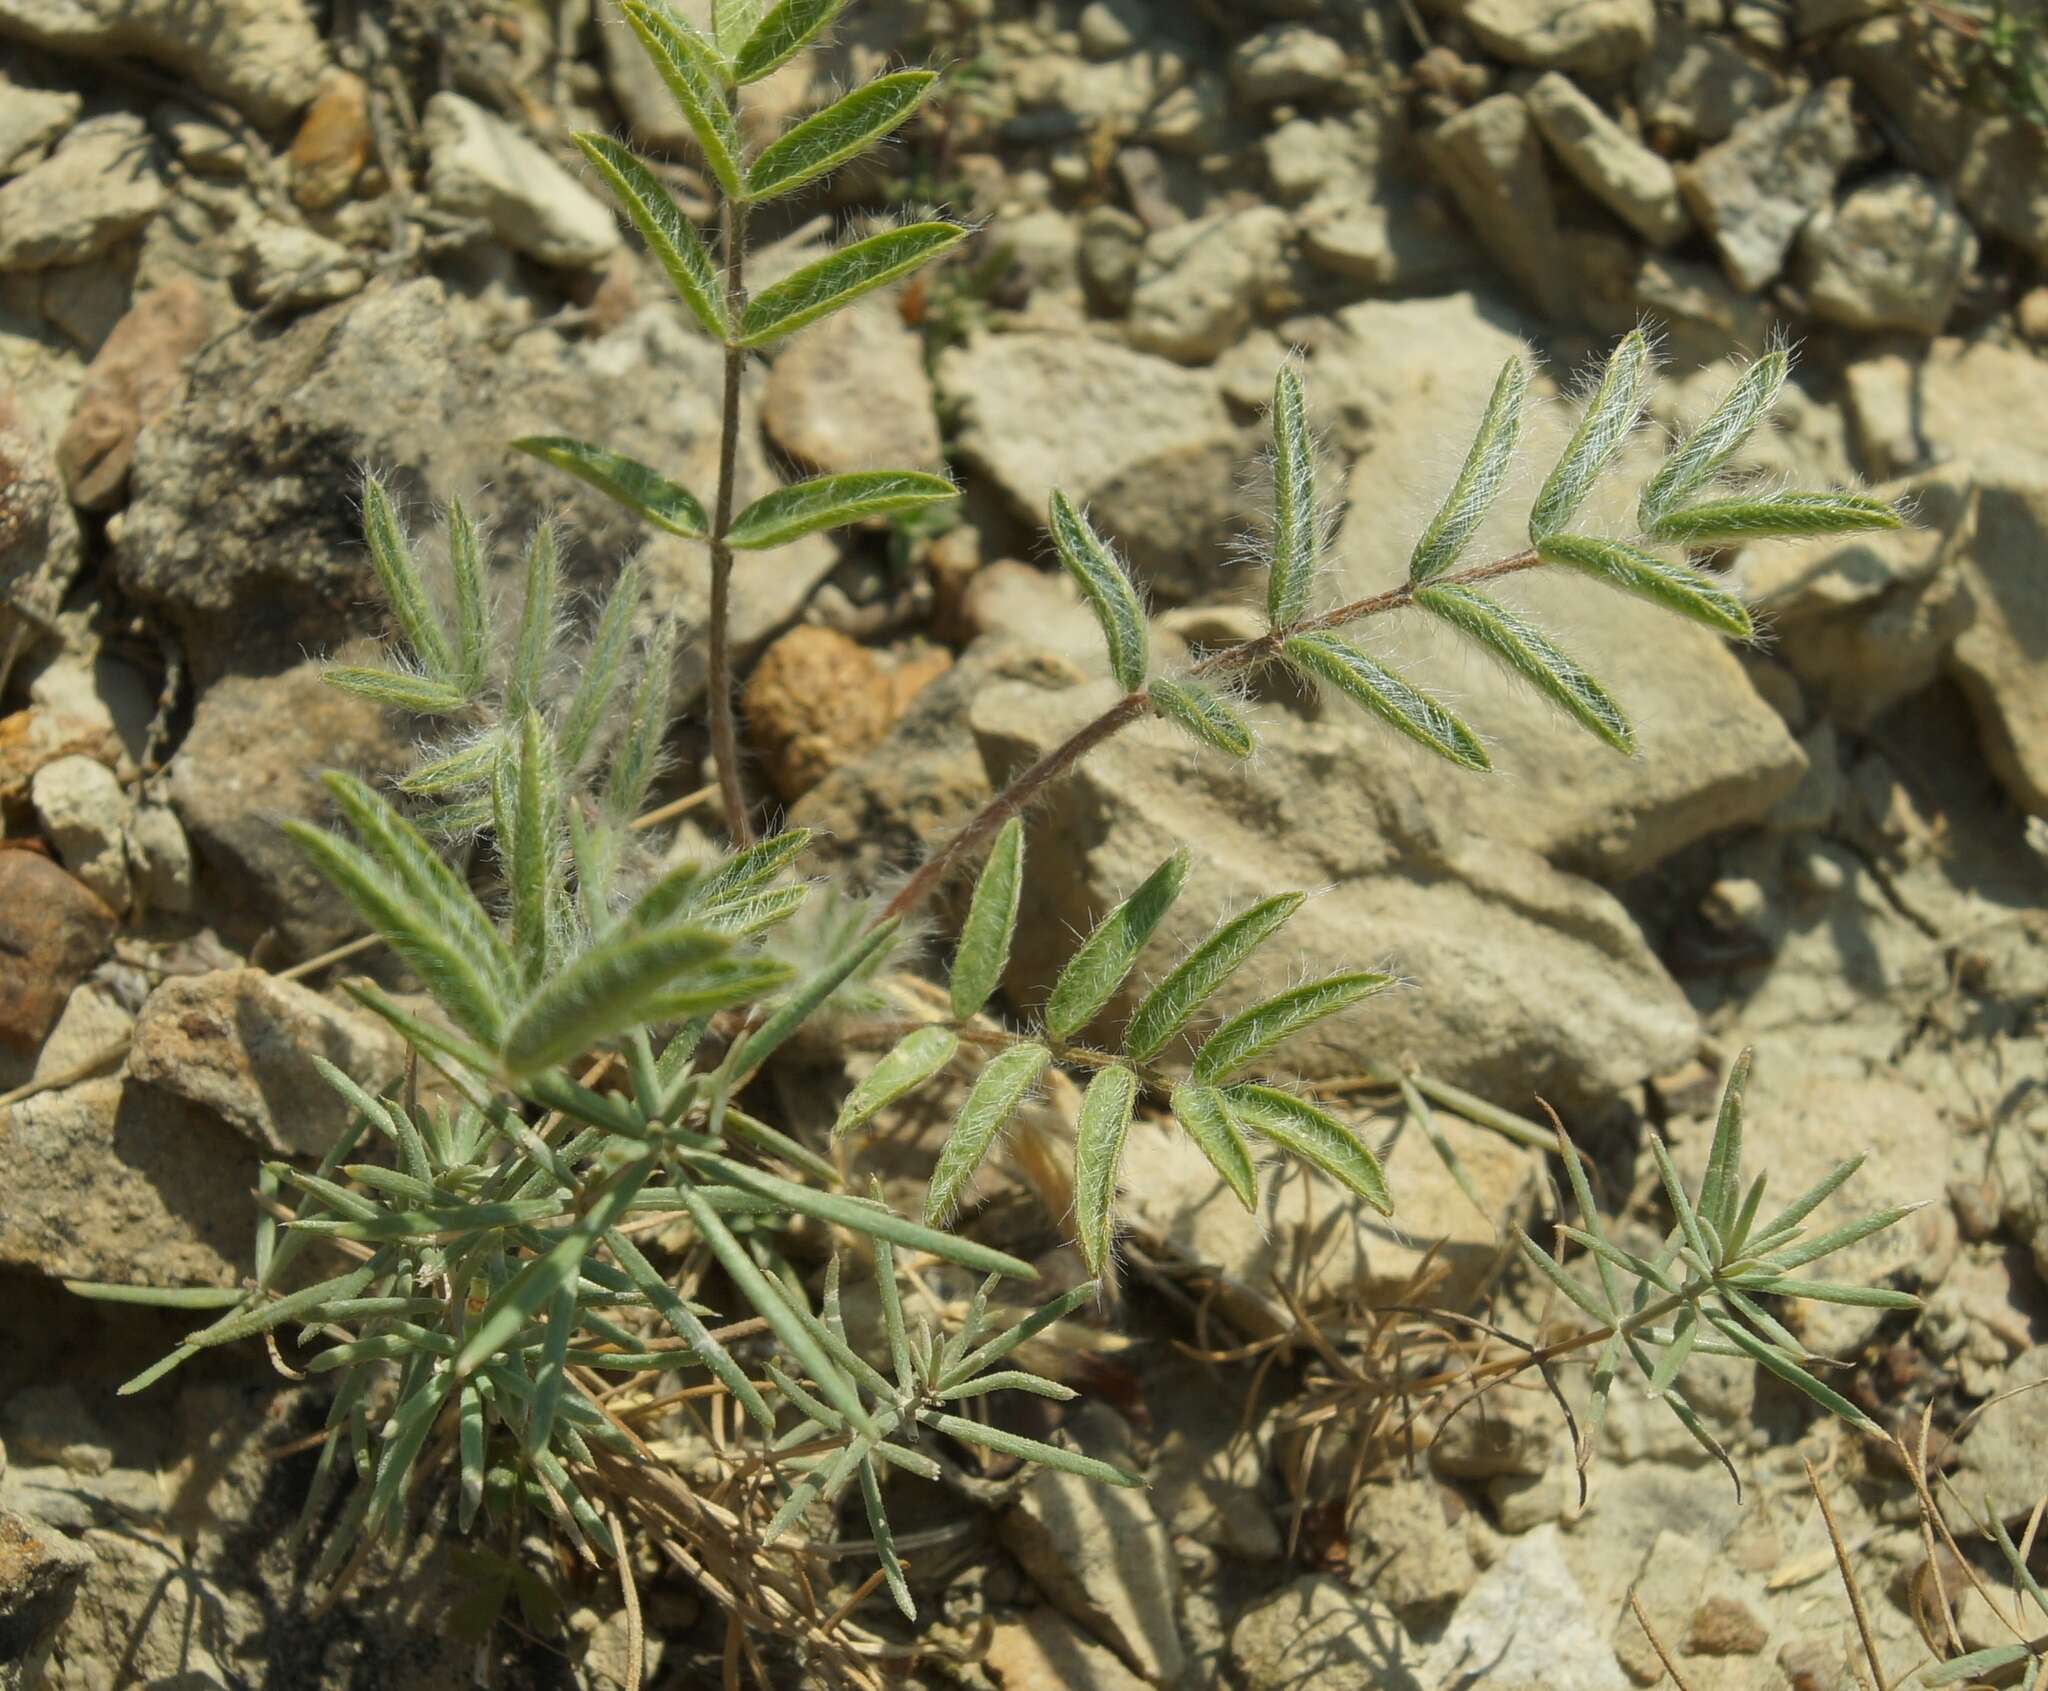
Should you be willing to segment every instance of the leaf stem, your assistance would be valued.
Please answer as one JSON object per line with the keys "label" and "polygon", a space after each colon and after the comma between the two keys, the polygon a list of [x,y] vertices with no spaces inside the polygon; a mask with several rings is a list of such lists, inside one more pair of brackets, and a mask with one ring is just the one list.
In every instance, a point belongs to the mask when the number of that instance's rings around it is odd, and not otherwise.
{"label": "leaf stem", "polygon": [[[875,918],[876,923],[903,916],[923,903],[964,859],[968,858],[1012,816],[1020,814],[1054,781],[1068,772],[1087,754],[1150,712],[1150,694],[1142,689],[1126,695],[1018,775],[925,861]],[[1416,584],[1405,581],[1393,589],[1353,601],[1213,653],[1193,666],[1194,676],[1230,675],[1257,669],[1277,660],[1284,640],[1301,634],[1326,631],[1407,606],[1413,598]],[[1544,562],[1533,548],[1438,579],[1430,585],[1474,585],[1541,566]]]}
{"label": "leaf stem", "polygon": [[746,298],[744,281],[747,211],[745,203],[726,196],[721,203],[721,255],[724,267],[727,338],[725,348],[719,473],[713,526],[709,546],[711,570],[707,684],[712,753],[729,834],[736,848],[751,844],[754,838],[740,772],[730,644],[730,583],[734,552],[727,538],[732,524],[741,418],[741,387],[746,355],[738,340]]}

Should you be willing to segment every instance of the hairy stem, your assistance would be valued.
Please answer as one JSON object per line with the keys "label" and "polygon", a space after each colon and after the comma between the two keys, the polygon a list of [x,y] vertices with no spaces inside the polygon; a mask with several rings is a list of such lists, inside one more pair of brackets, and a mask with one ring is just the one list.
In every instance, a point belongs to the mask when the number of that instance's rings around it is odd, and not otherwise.
{"label": "hairy stem", "polygon": [[[1071,770],[1091,751],[1151,712],[1150,694],[1142,690],[1128,694],[1015,777],[923,863],[875,919],[877,923],[905,915],[925,901],[948,876],[984,844],[1012,816],[1023,812],[1047,786]],[[1192,674],[1203,677],[1244,673],[1277,661],[1284,640],[1301,634],[1326,631],[1406,606],[1413,599],[1415,584],[1407,581],[1380,594],[1362,598],[1210,654],[1193,667]],[[1531,549],[1450,575],[1431,585],[1475,585],[1540,566],[1542,559]]]}
{"label": "hairy stem", "polygon": [[710,600],[707,681],[712,752],[729,834],[735,846],[751,844],[753,836],[740,770],[729,634],[730,592],[733,552],[727,538],[732,523],[741,417],[741,388],[746,352],[736,343],[745,302],[744,265],[746,239],[746,206],[728,198],[721,206],[721,240],[729,337],[725,349],[719,474],[710,547]]}

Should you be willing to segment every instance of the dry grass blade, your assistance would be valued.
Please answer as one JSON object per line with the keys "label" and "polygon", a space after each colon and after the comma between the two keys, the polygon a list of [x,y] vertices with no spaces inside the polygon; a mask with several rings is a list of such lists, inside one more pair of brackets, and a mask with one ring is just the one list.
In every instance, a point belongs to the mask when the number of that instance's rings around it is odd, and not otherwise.
{"label": "dry grass blade", "polygon": [[1633,1584],[1628,1591],[1629,1607],[1659,1660],[1679,1691],[1691,1691],[1689,1684],[1651,1623],[1639,1600]]}

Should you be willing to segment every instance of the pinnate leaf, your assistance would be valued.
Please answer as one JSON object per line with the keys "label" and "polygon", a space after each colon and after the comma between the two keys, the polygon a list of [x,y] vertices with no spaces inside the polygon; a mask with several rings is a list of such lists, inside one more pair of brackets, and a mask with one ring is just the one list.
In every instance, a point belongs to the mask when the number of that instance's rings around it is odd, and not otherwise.
{"label": "pinnate leaf", "polygon": [[1903,521],[1896,507],[1887,501],[1846,493],[1777,492],[1763,495],[1715,500],[1670,511],[1649,525],[1649,533],[1656,539],[1694,546],[1714,545],[1743,540],[1820,535],[1899,528]]}
{"label": "pinnate leaf", "polygon": [[1641,416],[1650,361],[1646,337],[1638,330],[1624,337],[1610,358],[1578,426],[1532,507],[1528,534],[1536,544],[1568,523],[1635,427]]}
{"label": "pinnate leaf", "polygon": [[1737,639],[1749,640],[1755,632],[1749,611],[1736,596],[1713,577],[1686,564],[1670,561],[1617,541],[1581,535],[1550,534],[1537,541],[1537,551],[1546,562],[1566,567],[1653,603]]}
{"label": "pinnate leaf", "polygon": [[1247,1084],[1231,1088],[1227,1094],[1232,1111],[1241,1122],[1285,1150],[1332,1177],[1384,1214],[1393,1214],[1393,1204],[1378,1158],[1348,1127],[1324,1109],[1292,1093],[1263,1085]]}
{"label": "pinnate leaf", "polygon": [[833,1128],[835,1135],[852,1131],[935,1075],[951,1061],[960,1043],[952,1030],[934,1025],[908,1034],[878,1062],[846,1098]]}
{"label": "pinnate leaf", "polygon": [[1302,673],[1332,685],[1393,728],[1437,754],[1469,770],[1486,773],[1491,767],[1486,751],[1471,730],[1445,707],[1337,636],[1319,632],[1290,637],[1282,645],[1283,656]]}
{"label": "pinnate leaf", "polygon": [[773,72],[813,40],[845,6],[847,0],[774,0],[761,15],[759,21],[733,53],[735,78],[741,85],[757,81]]}
{"label": "pinnate leaf", "polygon": [[1024,848],[1022,820],[1014,816],[1004,824],[979,875],[959,941],[950,978],[950,1001],[955,1018],[964,1022],[979,1012],[996,988],[1008,964],[1020,904]]}
{"label": "pinnate leaf", "polygon": [[787,485],[755,501],[735,519],[726,539],[738,550],[760,550],[779,546],[813,532],[843,526],[874,516],[913,510],[954,498],[958,490],[944,477],[909,471],[873,471],[819,476]]}
{"label": "pinnate leaf", "polygon": [[1074,953],[1055,982],[1045,1010],[1046,1029],[1057,1040],[1069,1039],[1094,1019],[1126,979],[1145,944],[1180,893],[1191,864],[1191,853],[1184,847],[1167,858],[1139,888],[1107,914]]}
{"label": "pinnate leaf", "polygon": [[1147,631],[1142,605],[1120,561],[1063,492],[1055,490],[1050,499],[1050,530],[1061,562],[1089,602],[1104,635],[1113,677],[1129,693],[1144,687],[1147,662]]}
{"label": "pinnate leaf", "polygon": [[1515,448],[1528,376],[1519,358],[1510,358],[1500,372],[1475,439],[1453,488],[1419,540],[1410,560],[1410,580],[1419,583],[1431,580],[1455,564],[1505,484]]}
{"label": "pinnate leaf", "polygon": [[1146,687],[1154,712],[1177,726],[1202,745],[1237,758],[1250,758],[1257,745],[1251,725],[1214,689],[1189,678],[1154,677]]}
{"label": "pinnate leaf", "polygon": [[1126,1027],[1123,1048],[1128,1057],[1141,1062],[1149,1060],[1173,1037],[1251,954],[1285,924],[1305,900],[1302,893],[1287,893],[1263,900],[1223,922],[1161,980],[1138,1006]]}
{"label": "pinnate leaf", "polygon": [[1226,1094],[1214,1087],[1184,1083],[1175,1087],[1170,1099],[1177,1120],[1248,1212],[1255,1209],[1257,1198],[1255,1174],[1244,1138],[1231,1114]]}
{"label": "pinnate leaf", "polygon": [[601,133],[581,132],[571,137],[604,181],[671,280],[678,295],[708,334],[723,342],[729,331],[718,274],[694,226],[656,176],[626,147]]}
{"label": "pinnate leaf", "polygon": [[1480,645],[1600,739],[1625,755],[1634,753],[1633,730],[1617,704],[1596,681],[1525,618],[1469,587],[1440,583],[1417,590],[1414,602]]}
{"label": "pinnate leaf", "polygon": [[787,132],[759,155],[748,170],[748,193],[756,200],[787,193],[857,156],[909,118],[937,78],[935,72],[912,69],[884,76],[860,87]]}
{"label": "pinnate leaf", "polygon": [[1305,399],[1299,374],[1292,364],[1284,364],[1277,375],[1272,407],[1274,497],[1272,551],[1267,590],[1267,619],[1272,628],[1288,627],[1303,615],[1319,558],[1321,530],[1317,501],[1314,444],[1307,425]]}
{"label": "pinnate leaf", "polygon": [[512,447],[577,477],[664,531],[693,540],[707,537],[710,525],[701,504],[690,492],[628,456],[592,443],[561,436],[529,436],[512,441]]}
{"label": "pinnate leaf", "polygon": [[1218,1085],[1264,1056],[1286,1039],[1392,985],[1394,977],[1368,971],[1347,971],[1307,982],[1247,1007],[1221,1024],[1197,1051],[1192,1070],[1193,1080],[1202,1085]]}
{"label": "pinnate leaf", "polygon": [[1105,1274],[1113,1232],[1117,1177],[1139,1086],[1134,1072],[1117,1064],[1098,1071],[1084,1095],[1079,1117],[1074,1155],[1075,1211],[1079,1242],[1090,1273],[1099,1278]]}
{"label": "pinnate leaf", "polygon": [[623,0],[623,11],[695,137],[708,168],[727,196],[742,197],[744,185],[740,164],[741,146],[734,115],[724,92],[724,73],[712,45],[659,0]]}
{"label": "pinnate leaf", "polygon": [[934,220],[891,229],[852,244],[806,266],[750,298],[740,326],[739,344],[751,348],[765,345],[906,274],[956,245],[968,233],[962,226]]}

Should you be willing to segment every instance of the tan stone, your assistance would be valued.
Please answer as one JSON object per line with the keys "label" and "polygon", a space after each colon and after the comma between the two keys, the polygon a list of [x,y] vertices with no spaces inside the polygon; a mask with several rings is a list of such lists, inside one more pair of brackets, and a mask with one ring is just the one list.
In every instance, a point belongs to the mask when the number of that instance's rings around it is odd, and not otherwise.
{"label": "tan stone", "polygon": [[779,797],[796,800],[837,767],[853,759],[881,739],[894,715],[890,682],[869,652],[846,636],[822,627],[802,626],[771,643],[746,684],[742,704],[748,735]]}
{"label": "tan stone", "polygon": [[292,197],[302,206],[312,211],[330,207],[346,197],[373,151],[367,85],[351,72],[329,72],[295,134],[288,156]]}
{"label": "tan stone", "polygon": [[197,285],[181,278],[139,296],[94,358],[55,453],[73,502],[91,511],[111,509],[122,501],[138,435],[145,426],[170,408],[183,385],[185,361],[205,342],[209,329],[210,308]]}
{"label": "tan stone", "polygon": [[105,952],[115,928],[115,913],[78,881],[38,852],[0,849],[0,1044],[33,1051],[61,1014],[70,991]]}

